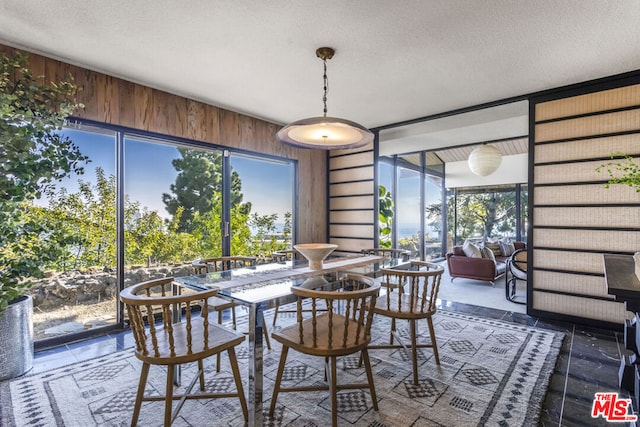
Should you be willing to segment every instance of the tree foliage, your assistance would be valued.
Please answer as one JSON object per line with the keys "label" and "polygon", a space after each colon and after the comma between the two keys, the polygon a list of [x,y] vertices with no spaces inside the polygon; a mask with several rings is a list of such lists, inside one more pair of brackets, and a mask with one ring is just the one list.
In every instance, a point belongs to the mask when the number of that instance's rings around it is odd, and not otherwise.
{"label": "tree foliage", "polygon": [[[173,160],[172,164],[178,172],[175,183],[171,185],[170,190],[172,194],[164,193],[162,197],[167,210],[171,215],[175,215],[179,208],[184,209],[177,229],[182,232],[191,232],[194,227],[194,216],[197,214],[201,216],[211,211],[218,195],[222,194],[222,153],[188,148],[179,148],[181,157]],[[231,181],[231,206],[241,205],[243,213],[249,214],[251,210],[251,203],[243,203],[242,184],[237,172],[232,172]]]}
{"label": "tree foliage", "polygon": [[379,185],[379,217],[378,221],[379,225],[379,246],[383,248],[391,248],[393,244],[392,237],[392,229],[394,213],[394,205],[392,193],[386,189],[383,185]]}
{"label": "tree foliage", "polygon": [[[515,212],[516,208],[515,191],[491,191],[480,193],[459,193],[457,197],[449,196],[447,200],[447,228],[452,235],[455,227],[454,222],[457,218],[457,237],[463,240],[472,237],[497,237],[513,231],[516,224]],[[436,203],[426,207],[427,215],[434,217],[441,215],[441,203]]]}
{"label": "tree foliage", "polygon": [[[55,255],[42,266],[60,271],[93,267],[112,269],[116,261],[116,180],[114,175],[106,176],[102,168],[98,167],[95,171],[96,179],[94,184],[78,179],[78,191],[70,192],[64,188],[48,192],[48,207],[39,207],[25,201],[25,212],[31,222],[45,223],[56,234],[51,234],[48,243],[55,248]],[[125,264],[129,266],[185,262],[200,257],[220,256],[222,248],[221,211],[222,195],[214,191],[211,202],[211,211],[201,214],[197,211],[193,219],[193,231],[188,233],[179,230],[185,207],[179,206],[175,214],[168,219],[162,218],[157,211],[153,211],[126,196],[124,207]],[[246,207],[241,204],[231,207],[231,253],[237,255],[266,256],[273,251],[283,249],[289,246],[291,235],[291,213],[285,214],[284,233],[276,238],[278,214],[250,215],[245,212]]]}
{"label": "tree foliage", "polygon": [[56,82],[46,82],[32,74],[27,66],[28,56],[16,51],[11,57],[0,53],[0,160],[0,252],[0,312],[12,300],[21,295],[30,284],[25,278],[42,276],[42,265],[57,256],[55,248],[47,247],[48,239],[57,234],[57,230],[48,229],[47,223],[38,221],[36,212],[28,212],[26,202],[39,197],[56,182],[73,172],[80,175],[83,171],[82,166],[87,159],[69,139],[61,136],[59,132],[66,118],[81,106],[73,100],[77,89],[71,76]]}

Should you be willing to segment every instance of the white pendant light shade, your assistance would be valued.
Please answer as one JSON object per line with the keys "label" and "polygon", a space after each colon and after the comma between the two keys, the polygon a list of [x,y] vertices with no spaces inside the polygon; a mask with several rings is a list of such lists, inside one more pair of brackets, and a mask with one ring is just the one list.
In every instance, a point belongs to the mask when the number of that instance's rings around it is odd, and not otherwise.
{"label": "white pendant light shade", "polygon": [[487,176],[496,171],[500,164],[501,164],[502,156],[499,150],[493,146],[485,144],[474,149],[470,154],[468,158],[468,164],[471,171],[475,174],[481,176]]}
{"label": "white pendant light shade", "polygon": [[276,133],[279,140],[288,144],[308,148],[342,149],[349,148],[356,148],[373,142],[374,137],[372,133],[362,126],[354,122],[343,119],[328,117],[315,117],[297,121],[288,125]]}
{"label": "white pendant light shade", "polygon": [[280,142],[299,147],[321,149],[344,149],[361,147],[373,142],[375,136],[370,131],[360,124],[344,119],[332,117],[327,117],[327,94],[328,90],[327,61],[332,58],[335,53],[334,49],[327,47],[323,47],[316,50],[316,56],[323,60],[324,66],[324,94],[323,98],[324,108],[324,116],[302,119],[289,124],[276,133],[276,137]]}

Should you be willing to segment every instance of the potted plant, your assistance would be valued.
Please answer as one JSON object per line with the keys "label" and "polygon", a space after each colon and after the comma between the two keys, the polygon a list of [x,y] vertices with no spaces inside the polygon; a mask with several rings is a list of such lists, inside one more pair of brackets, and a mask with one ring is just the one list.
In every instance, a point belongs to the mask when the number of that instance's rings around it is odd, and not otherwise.
{"label": "potted plant", "polygon": [[[611,160],[595,169],[598,172],[606,171],[610,178],[604,187],[608,188],[613,184],[620,184],[629,186],[635,189],[636,193],[640,193],[640,166],[634,161],[634,157],[619,152],[611,154]],[[635,273],[636,277],[640,280],[640,252],[636,252],[634,255]]]}
{"label": "potted plant", "polygon": [[637,164],[631,156],[621,153],[614,153],[610,156],[612,160],[596,168],[597,173],[598,172],[606,171],[610,178],[607,184],[605,184],[606,188],[609,188],[611,184],[620,184],[630,186],[640,193],[640,165]]}
{"label": "potted plant", "polygon": [[56,256],[56,250],[51,238],[56,233],[28,209],[52,185],[72,172],[82,173],[81,165],[86,159],[69,139],[59,134],[65,119],[81,106],[74,99],[77,89],[71,76],[58,82],[44,82],[42,78],[34,77],[28,67],[28,57],[24,52],[15,51],[11,54],[0,53],[0,343],[0,361],[0,380],[14,377],[22,374],[31,368],[33,357],[33,326],[31,322],[32,300],[26,293],[32,278],[42,277],[45,264]]}

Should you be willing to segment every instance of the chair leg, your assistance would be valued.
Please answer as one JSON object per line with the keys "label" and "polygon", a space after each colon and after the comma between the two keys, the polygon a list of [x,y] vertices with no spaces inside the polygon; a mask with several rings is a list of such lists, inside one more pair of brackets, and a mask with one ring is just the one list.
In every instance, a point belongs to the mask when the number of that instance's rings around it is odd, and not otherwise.
{"label": "chair leg", "polygon": [[327,381],[328,383],[329,379],[330,361],[328,356],[325,356],[324,359],[324,378],[323,378],[326,383]]}
{"label": "chair leg", "polygon": [[[221,360],[221,354],[219,351],[216,356],[216,372],[218,373],[220,372]],[[218,310],[218,324],[220,324],[221,326],[223,319],[223,310]],[[235,320],[234,323],[235,325]]]}
{"label": "chair leg", "polygon": [[136,427],[137,423],[140,412],[143,396],[144,398],[144,393],[149,370],[150,366],[148,363],[143,363],[141,372],[140,376],[138,389],[134,406],[134,411],[132,416],[131,427]]}
{"label": "chair leg", "polygon": [[276,326],[277,316],[278,316],[279,308],[277,305],[274,312],[274,315],[272,325],[274,327]]}
{"label": "chair leg", "polygon": [[364,360],[365,368],[368,381],[373,406],[374,410],[378,411],[378,406],[377,399],[373,377],[368,350],[365,348],[361,353],[361,359]]}
{"label": "chair leg", "polygon": [[413,369],[413,381],[414,385],[418,385],[417,352],[417,345],[416,326],[416,322],[413,318],[410,322],[411,347],[411,353]]}
{"label": "chair leg", "polygon": [[427,322],[431,339],[431,342],[433,347],[434,357],[437,365],[440,365],[440,362],[438,349],[435,332],[433,324],[432,319],[431,317],[427,317]]}
{"label": "chair leg", "polygon": [[231,308],[232,314],[232,320],[233,328],[235,331],[237,327],[236,314],[235,303]]}
{"label": "chair leg", "polygon": [[205,391],[205,386],[204,369],[203,362],[201,358],[198,362],[199,375],[200,389],[201,391]]}
{"label": "chair leg", "polygon": [[248,409],[243,387],[242,380],[239,369],[235,349],[232,347],[227,350],[235,382],[243,413],[245,422],[248,422]]}
{"label": "chair leg", "polygon": [[338,427],[337,418],[337,412],[338,408],[337,399],[337,364],[336,357],[332,355],[330,366],[331,371],[330,374],[329,391],[331,398],[332,425],[332,427]]}
{"label": "chair leg", "polygon": [[273,393],[269,412],[269,416],[273,417],[274,412],[276,405],[278,395],[280,390],[282,378],[288,351],[289,349],[288,347],[283,345],[279,364],[276,379],[274,385]]}
{"label": "chair leg", "polygon": [[263,312],[262,317],[263,329],[263,333],[268,350],[271,350],[271,347],[269,335],[266,325],[266,321]]}
{"label": "chair leg", "polygon": [[391,320],[391,324],[390,341],[390,345],[393,345],[394,343],[394,334],[396,331],[396,320],[397,319],[393,318]]}
{"label": "chair leg", "polygon": [[171,427],[173,393],[173,385],[174,369],[174,365],[167,365],[167,374],[165,396],[165,401],[164,424],[165,427]]}

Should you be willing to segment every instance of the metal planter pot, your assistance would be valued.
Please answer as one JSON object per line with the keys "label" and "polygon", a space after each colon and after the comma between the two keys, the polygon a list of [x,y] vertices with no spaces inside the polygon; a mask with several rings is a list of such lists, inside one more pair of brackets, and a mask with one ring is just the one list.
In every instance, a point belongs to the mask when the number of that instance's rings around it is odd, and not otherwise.
{"label": "metal planter pot", "polygon": [[33,343],[33,325],[32,321],[33,301],[31,297],[27,296],[21,296],[9,305],[0,316],[0,356],[0,380],[14,378],[23,374],[30,370],[33,365],[34,350]]}

